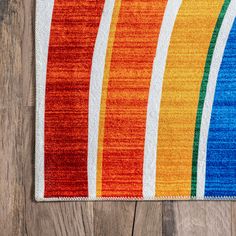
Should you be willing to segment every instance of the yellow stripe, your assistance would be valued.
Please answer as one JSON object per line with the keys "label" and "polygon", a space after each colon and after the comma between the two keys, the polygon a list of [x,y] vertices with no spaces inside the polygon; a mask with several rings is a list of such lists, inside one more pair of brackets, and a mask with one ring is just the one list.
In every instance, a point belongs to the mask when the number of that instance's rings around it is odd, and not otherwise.
{"label": "yellow stripe", "polygon": [[222,0],[184,0],[176,20],[170,44],[167,60],[163,86],[160,114],[158,136],[157,159],[156,196],[190,196],[191,188],[192,160],[193,144],[197,107],[198,105],[200,86],[202,81],[207,54],[210,43],[217,19],[224,1]]}
{"label": "yellow stripe", "polygon": [[110,68],[112,53],[113,45],[115,37],[116,27],[119,15],[121,3],[121,0],[116,0],[115,3],[112,19],[110,30],[106,56],[106,62],[104,72],[103,87],[102,92],[100,114],[99,128],[98,147],[97,169],[97,188],[96,193],[97,197],[101,197],[102,193],[102,162],[103,150],[104,130],[105,119],[106,107],[107,93],[109,77],[110,72]]}

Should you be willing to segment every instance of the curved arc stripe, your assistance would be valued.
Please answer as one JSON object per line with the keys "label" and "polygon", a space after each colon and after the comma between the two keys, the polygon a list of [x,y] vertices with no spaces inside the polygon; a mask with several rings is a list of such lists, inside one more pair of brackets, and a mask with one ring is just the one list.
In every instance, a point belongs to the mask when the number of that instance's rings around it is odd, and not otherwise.
{"label": "curved arc stripe", "polygon": [[96,155],[97,153],[96,160],[96,197],[100,197],[102,193],[102,161],[103,151],[104,129],[105,120],[106,106],[107,94],[108,86],[108,82],[109,78],[111,61],[112,53],[113,46],[115,38],[116,27],[118,20],[121,4],[122,0],[115,0],[115,3],[113,7],[113,12],[111,21],[110,26],[109,38],[107,47],[106,52],[106,56],[104,66],[104,71],[102,85],[101,84],[100,106],[99,116],[98,118],[99,120],[97,126],[98,124],[98,131],[96,141],[97,145]]}
{"label": "curved arc stripe", "polygon": [[168,1],[165,12],[159,36],[156,54],[153,65],[152,77],[151,79],[149,95],[147,111],[146,130],[145,138],[144,155],[143,180],[143,198],[150,198],[155,196],[156,169],[157,147],[158,125],[160,106],[162,90],[162,85],[168,51],[169,44],[171,36],[175,21],[177,15],[182,2],[182,0],[178,0],[176,1]]}
{"label": "curved arc stripe", "polygon": [[36,130],[35,159],[35,194],[36,200],[40,200],[44,199],[44,152],[44,125],[45,95],[46,77],[48,52],[49,44],[50,32],[54,0],[47,0],[49,1],[41,0],[37,0],[36,5],[36,38],[35,42],[36,56]]}
{"label": "curved arc stripe", "polygon": [[89,100],[89,112],[88,135],[88,191],[88,195],[92,198],[96,197],[96,179],[98,147],[99,117],[100,113],[102,90],[102,86],[103,82],[106,57],[107,48],[109,37],[110,28],[111,24],[113,11],[115,3],[115,0],[106,0],[105,2],[97,37],[94,51],[92,63],[90,83]]}
{"label": "curved arc stripe", "polygon": [[216,43],[220,30],[222,27],[222,23],[226,12],[230,2],[230,0],[226,0],[223,5],[216,24],[212,37],[208,51],[208,53],[205,66],[204,73],[201,86],[199,98],[196,120],[193,148],[192,172],[191,194],[191,196],[196,196],[197,175],[198,157],[199,140],[200,134],[201,125],[202,113],[204,102],[206,94],[206,89],[208,81],[211,66],[213,57],[214,50],[216,45]]}
{"label": "curved arc stripe", "polygon": [[227,41],[231,29],[236,15],[236,1],[232,0],[225,15],[219,34],[216,44],[210,69],[209,77],[207,85],[206,92],[202,114],[201,119],[201,124],[199,142],[198,156],[197,167],[197,184],[196,195],[198,199],[204,198],[205,186],[206,164],[207,146],[207,142],[210,124],[211,115],[212,111],[215,92],[217,79],[219,72]]}

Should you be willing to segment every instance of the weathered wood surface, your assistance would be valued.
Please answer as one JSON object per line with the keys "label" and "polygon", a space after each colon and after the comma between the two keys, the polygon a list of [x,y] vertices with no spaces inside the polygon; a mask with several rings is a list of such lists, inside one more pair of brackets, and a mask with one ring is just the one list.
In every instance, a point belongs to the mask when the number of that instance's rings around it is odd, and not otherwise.
{"label": "weathered wood surface", "polygon": [[236,235],[236,203],[228,201],[224,202],[127,202],[72,202],[50,203],[36,203],[33,199],[34,157],[35,79],[34,38],[34,28],[35,2],[31,0],[0,0],[0,121],[0,235],[6,236],[29,235],[37,236],[70,235],[99,235],[103,236],[130,235],[181,235],[206,235],[221,236]]}

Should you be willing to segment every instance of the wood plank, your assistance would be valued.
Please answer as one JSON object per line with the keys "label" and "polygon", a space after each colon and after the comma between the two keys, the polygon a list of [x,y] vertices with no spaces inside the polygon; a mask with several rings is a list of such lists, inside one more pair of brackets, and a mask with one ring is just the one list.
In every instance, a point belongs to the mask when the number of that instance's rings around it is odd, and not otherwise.
{"label": "wood plank", "polygon": [[36,84],[35,75],[35,41],[34,35],[35,27],[35,1],[29,0],[24,0],[23,2],[24,16],[24,24],[22,38],[22,70],[21,75],[23,79],[23,102],[24,106],[34,106],[35,104],[35,82]]}
{"label": "wood plank", "polygon": [[135,222],[135,213],[137,205],[137,203],[135,202],[128,202],[112,201],[114,202],[109,201],[105,202],[98,202],[94,203],[94,236],[99,235],[106,236],[115,235],[113,236],[120,235],[133,235]]}
{"label": "wood plank", "polygon": [[176,233],[176,229],[175,214],[173,202],[169,201],[166,201],[162,203],[162,234],[165,235],[175,235]]}
{"label": "wood plank", "polygon": [[22,60],[21,51],[21,37],[23,29],[22,27],[23,11],[22,4],[20,0],[13,1],[1,0],[0,9],[0,84],[0,171],[1,175],[0,180],[0,229],[1,235],[22,235],[24,231],[23,224],[24,219],[23,214],[24,205],[23,190],[22,173],[21,171],[23,162],[21,150],[22,144],[22,135],[21,131],[22,119],[22,104],[21,75],[20,77]]}
{"label": "wood plank", "polygon": [[232,202],[231,205],[231,216],[232,214],[231,228],[232,236],[236,236],[236,202]]}
{"label": "wood plank", "polygon": [[134,219],[135,222],[134,227],[134,236],[141,236],[145,235],[152,236],[161,235],[162,233],[162,203],[160,202],[138,202]]}
{"label": "wood plank", "polygon": [[219,235],[230,236],[231,234],[231,224],[232,220],[231,209],[231,202],[229,201],[220,201],[216,202],[212,201],[207,201],[203,204],[205,205],[206,217],[206,235]]}
{"label": "wood plank", "polygon": [[192,202],[188,201],[179,202],[175,201],[173,202],[167,202],[163,203],[163,235],[182,235],[180,236],[194,235],[198,236],[203,235],[222,235],[226,236],[231,235],[231,202],[227,201],[196,201]]}

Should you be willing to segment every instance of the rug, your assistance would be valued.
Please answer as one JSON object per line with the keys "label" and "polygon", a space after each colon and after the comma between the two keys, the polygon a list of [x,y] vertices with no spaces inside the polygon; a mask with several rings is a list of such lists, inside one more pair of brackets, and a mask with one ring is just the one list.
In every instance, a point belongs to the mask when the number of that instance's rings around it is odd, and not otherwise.
{"label": "rug", "polygon": [[37,201],[82,200],[159,200],[174,199],[181,200],[200,199],[235,199],[236,191],[236,0],[110,0],[37,0],[36,7],[36,127],[35,196]]}

